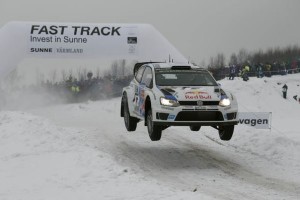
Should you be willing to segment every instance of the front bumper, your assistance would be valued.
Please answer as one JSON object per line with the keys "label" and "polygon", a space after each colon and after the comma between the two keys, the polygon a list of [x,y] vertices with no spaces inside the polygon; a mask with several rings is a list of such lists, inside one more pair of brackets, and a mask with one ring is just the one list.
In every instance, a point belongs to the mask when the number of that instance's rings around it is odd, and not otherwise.
{"label": "front bumper", "polygon": [[157,121],[152,123],[155,125],[166,126],[222,126],[233,125],[237,125],[238,123],[238,121],[228,121],[224,122],[216,121],[212,121],[206,122],[208,121],[196,122],[186,121],[176,122],[172,121],[174,122],[167,121],[165,122],[161,121]]}
{"label": "front bumper", "polygon": [[201,106],[203,107],[195,106],[181,106],[173,108],[162,106],[153,112],[154,116],[153,123],[157,125],[178,126],[190,126],[194,125],[207,126],[215,126],[234,125],[238,125],[238,116],[237,107],[232,107],[210,106]]}

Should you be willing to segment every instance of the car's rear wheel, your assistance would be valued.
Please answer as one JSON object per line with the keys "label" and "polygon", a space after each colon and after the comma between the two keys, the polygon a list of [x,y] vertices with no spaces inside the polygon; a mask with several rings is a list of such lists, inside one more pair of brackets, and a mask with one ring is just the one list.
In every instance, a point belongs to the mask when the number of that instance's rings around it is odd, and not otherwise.
{"label": "car's rear wheel", "polygon": [[130,114],[128,104],[127,95],[125,94],[122,99],[124,102],[123,104],[124,108],[123,106],[124,112],[124,120],[125,126],[128,132],[129,131],[135,131],[137,126],[138,120],[137,118],[133,117],[130,116]]}
{"label": "car's rear wheel", "polygon": [[234,125],[229,125],[227,126],[220,126],[219,129],[219,136],[221,140],[228,141],[231,139],[234,131]]}
{"label": "car's rear wheel", "polygon": [[190,130],[193,131],[199,131],[201,127],[202,126],[190,126]]}
{"label": "car's rear wheel", "polygon": [[153,120],[152,111],[151,107],[147,112],[147,127],[150,139],[153,141],[157,141],[161,139],[162,129],[162,127],[157,125],[154,125]]}

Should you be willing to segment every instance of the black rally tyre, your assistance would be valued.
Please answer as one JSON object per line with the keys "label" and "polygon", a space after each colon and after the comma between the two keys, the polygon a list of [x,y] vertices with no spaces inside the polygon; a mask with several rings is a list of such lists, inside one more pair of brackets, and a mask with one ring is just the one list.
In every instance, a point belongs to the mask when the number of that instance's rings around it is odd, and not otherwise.
{"label": "black rally tyre", "polygon": [[234,125],[229,125],[227,126],[220,126],[219,129],[219,136],[221,140],[228,141],[231,139],[234,131]]}
{"label": "black rally tyre", "polygon": [[124,102],[123,104],[124,108],[123,106],[124,112],[124,121],[126,129],[131,132],[131,131],[135,131],[136,129],[138,120],[135,118],[130,116],[128,105],[127,96],[125,95],[123,95],[122,99]]}
{"label": "black rally tyre", "polygon": [[202,126],[190,126],[190,130],[193,131],[199,131],[201,127]]}
{"label": "black rally tyre", "polygon": [[150,139],[153,141],[157,141],[161,139],[162,129],[162,128],[163,127],[159,126],[153,124],[152,112],[151,108],[150,108],[147,113],[147,127]]}

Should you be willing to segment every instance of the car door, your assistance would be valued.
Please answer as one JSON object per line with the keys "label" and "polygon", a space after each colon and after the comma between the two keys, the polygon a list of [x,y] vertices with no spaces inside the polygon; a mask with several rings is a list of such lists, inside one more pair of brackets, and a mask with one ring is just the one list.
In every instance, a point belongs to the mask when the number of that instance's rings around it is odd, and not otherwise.
{"label": "car door", "polygon": [[145,113],[145,103],[146,93],[148,89],[149,91],[152,87],[153,81],[152,70],[149,66],[147,67],[146,67],[143,73],[143,75],[140,84],[139,83],[138,94],[139,98],[138,99],[138,113],[140,117],[144,117]]}
{"label": "car door", "polygon": [[140,90],[141,86],[140,86],[142,78],[145,68],[145,66],[141,66],[137,71],[135,75],[133,86],[134,93],[133,100],[133,111],[137,116],[141,116],[140,113],[140,109],[139,109],[141,101],[141,92]]}

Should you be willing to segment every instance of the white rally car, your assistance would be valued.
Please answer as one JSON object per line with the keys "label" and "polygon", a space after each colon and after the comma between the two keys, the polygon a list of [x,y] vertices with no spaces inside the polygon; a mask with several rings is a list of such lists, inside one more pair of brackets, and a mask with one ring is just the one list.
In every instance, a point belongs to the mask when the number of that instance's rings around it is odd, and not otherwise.
{"label": "white rally car", "polygon": [[189,126],[192,131],[199,131],[202,126],[211,126],[217,129],[221,140],[230,140],[234,131],[234,126],[238,124],[238,110],[237,99],[230,93],[223,90],[217,83],[213,77],[207,70],[191,65],[180,65],[172,63],[137,63],[134,68],[134,78],[128,87],[123,88],[121,106],[121,117],[124,117],[125,126],[128,131],[135,131],[138,122],[142,120],[147,127],[150,138],[153,141],[160,140],[162,131],[170,126]]}

